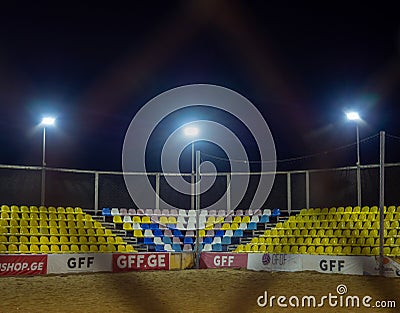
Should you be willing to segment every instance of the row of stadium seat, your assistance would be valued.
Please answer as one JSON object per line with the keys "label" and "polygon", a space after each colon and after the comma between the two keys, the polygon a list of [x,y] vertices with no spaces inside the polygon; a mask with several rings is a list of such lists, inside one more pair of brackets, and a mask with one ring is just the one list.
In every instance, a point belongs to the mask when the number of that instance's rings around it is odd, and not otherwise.
{"label": "row of stadium seat", "polygon": [[[180,216],[185,217],[196,216],[196,210],[170,209],[172,210],[166,209],[148,209],[144,210],[138,209],[130,209],[120,208],[122,209],[114,208],[102,208],[102,216],[127,216],[125,215],[134,216],[141,216],[145,215],[150,216],[173,216],[177,217]],[[234,211],[229,211],[221,209],[219,210],[206,210],[202,209],[199,215],[202,216],[251,216],[255,215],[259,216],[263,215],[270,216],[280,216],[280,210],[276,208],[272,210],[270,209],[260,209],[256,210],[250,209],[244,210],[238,209]]]}
{"label": "row of stadium seat", "polygon": [[[245,245],[238,245],[235,251],[239,253],[242,252],[246,253],[253,252],[268,253],[303,254],[314,254],[337,255],[354,255],[375,256],[379,255],[379,247],[377,246],[371,247],[367,246],[363,247],[355,246],[357,247],[347,246],[324,246],[322,245],[318,246],[296,245],[291,246],[289,245],[271,245],[261,244],[259,245],[250,243]],[[384,247],[384,255],[389,256],[396,256],[400,254],[400,247]]]}
{"label": "row of stadium seat", "polygon": [[30,213],[28,212],[37,213],[70,213],[72,214],[77,213],[81,214],[83,212],[82,208],[78,207],[73,208],[71,207],[63,208],[65,207],[57,207],[57,208],[50,206],[51,207],[39,206],[41,207],[33,206],[20,206],[12,205],[11,207],[7,205],[2,205],[0,209],[1,212],[13,212],[20,213],[18,212],[25,213],[23,212]]}
{"label": "row of stadium seat", "polygon": [[72,220],[67,221],[45,220],[14,220],[0,219],[0,226],[7,227],[45,227],[68,228],[102,228],[101,222],[90,221],[86,220],[76,221],[70,221]]}
{"label": "row of stadium seat", "polygon": [[[334,221],[328,222],[313,221],[305,222],[297,222],[287,221],[280,226],[279,222],[277,228],[288,229],[304,229],[302,228],[311,229],[363,229],[361,228],[368,229],[380,229],[380,221],[369,221],[353,220],[355,221],[350,221],[344,222],[346,221],[338,222]],[[399,227],[399,220],[392,220],[394,221],[384,220],[384,229],[395,229]]]}
{"label": "row of stadium seat", "polygon": [[[133,217],[126,215],[125,216],[115,215],[113,218],[113,223],[117,224],[128,223],[141,223],[148,224],[152,223],[171,224],[175,224],[180,223],[185,225],[186,224],[196,223],[196,217],[170,216],[156,216],[152,217],[148,216],[133,216]],[[199,219],[199,223],[210,224],[229,222],[230,223],[247,223],[254,222],[269,223],[269,216],[265,215],[259,216],[255,215],[251,216],[245,216],[230,216],[226,217],[220,216],[208,216],[210,217],[200,216]]]}
{"label": "row of stadium seat", "polygon": [[[145,237],[143,241],[143,243],[148,245],[151,244],[156,244],[154,245],[160,244],[194,244],[196,240],[194,237],[185,237],[181,239],[182,238],[176,237]],[[231,237],[227,236],[223,236],[225,237],[199,237],[199,241],[200,243],[209,244],[220,244],[227,245],[231,244]]]}
{"label": "row of stadium seat", "polygon": [[48,235],[77,235],[75,234],[84,235],[101,236],[106,235],[110,235],[111,230],[102,228],[84,228],[72,227],[68,228],[46,227],[8,227],[0,226],[0,235],[13,235],[18,234],[29,235],[35,235],[39,234]]}
{"label": "row of stadium seat", "polygon": [[[380,209],[376,206],[368,207],[370,206],[365,206],[361,208],[358,206],[354,207],[348,206],[346,207],[337,207],[326,208],[328,207],[322,208],[318,208],[302,209],[300,212],[301,215],[327,214],[330,213],[361,213],[359,212],[366,213],[378,213]],[[396,207],[397,206],[390,206],[388,207],[384,206],[384,212],[387,213],[396,213],[394,212],[400,213],[400,206]]]}
{"label": "row of stadium seat", "polygon": [[66,244],[70,243],[75,244],[84,244],[91,243],[95,244],[97,243],[104,244],[108,243],[111,244],[125,244],[122,238],[117,236],[105,236],[101,237],[91,236],[43,236],[45,235],[37,236],[28,236],[22,235],[18,236],[12,235],[7,237],[3,235],[0,238],[0,243],[16,243],[47,244],[59,244],[57,243]]}
{"label": "row of stadium seat", "polygon": [[[179,238],[190,237],[195,237],[196,235],[194,231],[186,231],[184,235],[180,230],[176,229],[173,230],[167,229],[163,231],[159,229],[150,230],[152,229],[147,229],[143,231],[141,230],[134,230],[133,237],[140,238],[144,238],[149,237],[147,238],[158,237],[175,237]],[[199,237],[243,237],[243,231],[241,230],[231,231],[233,230],[219,230],[213,231],[215,230],[211,230],[205,231],[204,229],[199,231]]]}
{"label": "row of stadium seat", "polygon": [[81,221],[85,220],[92,221],[92,216],[87,214],[79,213],[29,213],[23,212],[25,213],[21,213],[11,212],[13,213],[5,212],[0,212],[0,219],[11,220],[50,220],[63,221],[67,220],[76,221]]}
{"label": "row of stadium seat", "polygon": [[[374,228],[375,229],[362,228],[364,229],[340,229],[336,228],[318,229],[309,229],[305,228],[301,229],[279,229],[275,228],[271,230],[265,230],[264,234],[261,235],[261,237],[266,237],[270,236],[274,237],[278,236],[293,237],[297,237],[301,236],[308,237],[306,236],[315,237],[360,237],[379,237],[379,230]],[[384,229],[384,236],[390,236],[395,237],[400,234],[400,229],[398,228],[396,229]]]}
{"label": "row of stadium seat", "polygon": [[[152,226],[152,230],[157,228],[162,229],[167,229],[192,230],[196,230],[197,228],[195,224],[190,224],[186,225],[180,224],[169,224],[165,225],[161,224],[151,224],[123,223],[121,228],[126,231],[132,231],[149,229],[149,227],[143,225],[156,225],[159,227]],[[230,230],[234,231],[239,229],[240,230],[257,230],[257,223],[251,222],[249,224],[243,223],[237,224],[239,223],[234,223],[214,224],[200,224],[200,229],[209,230],[219,230],[217,229],[226,230]],[[116,226],[117,230],[120,227]]]}
{"label": "row of stadium seat", "polygon": [[[377,213],[353,213],[349,214],[345,213],[334,213],[332,214],[330,213],[326,215],[322,214],[310,215],[298,215],[294,218],[292,215],[290,221],[295,223],[298,222],[309,222],[316,221],[325,222],[338,221],[336,222],[343,221],[353,221],[357,220],[364,221],[379,221],[381,216]],[[391,220],[400,218],[400,213],[386,213],[384,216],[384,220]]]}
{"label": "row of stadium seat", "polygon": [[0,254],[37,254],[41,253],[45,254],[54,253],[76,253],[99,252],[137,252],[131,245],[120,245],[106,244],[102,245],[92,244],[88,245],[84,244],[80,245],[74,244],[69,245],[65,244],[60,245],[54,244],[49,245],[45,244],[37,245],[39,244],[18,244],[11,243],[7,244],[0,244]]}

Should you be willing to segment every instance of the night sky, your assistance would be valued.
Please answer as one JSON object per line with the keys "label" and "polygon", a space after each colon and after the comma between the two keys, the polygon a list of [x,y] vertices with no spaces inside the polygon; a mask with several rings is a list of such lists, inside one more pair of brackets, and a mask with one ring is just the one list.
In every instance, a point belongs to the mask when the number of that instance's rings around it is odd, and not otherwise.
{"label": "night sky", "polygon": [[[392,135],[400,135],[400,17],[394,1],[369,2],[365,1],[292,2],[252,1],[159,1],[133,2],[128,6],[119,5],[107,6],[52,2],[39,4],[12,1],[0,5],[0,164],[41,165],[41,130],[36,127],[44,114],[57,115],[57,126],[47,131],[47,165],[53,167],[113,170],[121,170],[121,152],[125,133],[136,112],[148,101],[162,92],[178,86],[197,83],[216,84],[235,90],[250,100],[262,113],[274,136],[278,160],[294,158],[332,150],[355,142],[355,126],[345,120],[344,111],[357,109],[365,122],[360,126],[361,138],[372,136],[383,130]],[[330,154],[299,161],[278,163],[279,169],[349,165],[355,164],[356,152],[354,145]],[[158,129],[159,134],[167,134],[177,127],[173,121],[188,120],[201,116],[212,119],[225,120],[218,113],[199,110],[178,113]],[[378,138],[374,137],[362,144],[362,163],[378,162]],[[387,161],[399,161],[400,141],[387,138]],[[157,136],[148,149],[156,150],[162,146],[162,136]]]}

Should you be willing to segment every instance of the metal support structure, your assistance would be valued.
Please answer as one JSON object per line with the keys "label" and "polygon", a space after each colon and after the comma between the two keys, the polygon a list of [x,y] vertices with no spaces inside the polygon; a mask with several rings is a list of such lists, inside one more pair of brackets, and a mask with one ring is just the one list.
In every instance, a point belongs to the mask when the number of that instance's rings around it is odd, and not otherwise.
{"label": "metal support structure", "polygon": [[200,251],[201,253],[200,246],[199,234],[200,226],[199,220],[200,212],[200,151],[196,151],[196,186],[195,184],[196,190],[195,194],[196,214],[196,241],[195,245],[196,259],[196,268],[198,269],[200,266]]}
{"label": "metal support structure", "polygon": [[194,142],[192,142],[191,147],[191,209],[194,210],[195,208],[195,195],[194,197],[195,189],[195,163],[194,146]]}
{"label": "metal support structure", "polygon": [[360,142],[359,129],[359,125],[360,124],[356,123],[356,127],[357,143],[357,164],[356,162],[357,168],[357,204],[361,209],[362,200],[361,196],[362,192],[361,187],[361,172],[360,153]]}
{"label": "metal support structure", "polygon": [[226,177],[226,181],[227,187],[226,191],[227,207],[227,212],[230,212],[231,210],[231,191],[230,186],[231,178],[230,174],[227,174]]}
{"label": "metal support structure", "polygon": [[379,201],[380,223],[380,247],[379,245],[380,251],[380,275],[384,275],[384,267],[383,263],[384,255],[384,182],[385,150],[385,132],[381,130],[380,135],[380,163],[379,196]]}
{"label": "metal support structure", "polygon": [[99,173],[97,172],[95,172],[95,177],[94,194],[94,206],[95,214],[96,216],[98,212],[99,200]]}
{"label": "metal support structure", "polygon": [[309,171],[306,171],[305,174],[306,196],[306,208],[309,209],[310,209],[310,193],[309,176]]}
{"label": "metal support structure", "polygon": [[43,127],[43,131],[42,154],[42,162],[41,181],[41,205],[44,206],[45,204],[45,188],[46,182],[45,184],[46,168],[45,170],[46,165],[45,156],[46,138],[46,127]]}
{"label": "metal support structure", "polygon": [[289,171],[287,174],[287,207],[288,213],[290,216],[291,212],[291,180],[291,175]]}
{"label": "metal support structure", "polygon": [[160,209],[160,175],[158,172],[156,175],[156,183],[155,188],[156,186],[156,192],[155,207],[157,210]]}

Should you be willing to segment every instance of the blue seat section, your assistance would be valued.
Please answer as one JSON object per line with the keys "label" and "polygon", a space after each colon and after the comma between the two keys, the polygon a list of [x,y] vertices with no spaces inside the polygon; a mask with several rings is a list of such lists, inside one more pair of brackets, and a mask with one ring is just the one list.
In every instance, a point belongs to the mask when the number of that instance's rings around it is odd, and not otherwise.
{"label": "blue seat section", "polygon": [[272,210],[271,216],[274,217],[280,216],[281,213],[279,208],[276,208]]}
{"label": "blue seat section", "polygon": [[182,249],[180,244],[174,243],[176,244],[172,244],[172,249],[176,251],[177,252],[182,252]]}
{"label": "blue seat section", "polygon": [[155,230],[155,229],[159,229],[159,225],[156,223],[151,223],[150,225],[150,229]]}
{"label": "blue seat section", "polygon": [[259,221],[261,223],[268,223],[269,221],[269,216],[265,215],[262,215]]}
{"label": "blue seat section", "polygon": [[222,238],[221,243],[221,244],[226,245],[232,244],[231,243],[231,237],[227,236],[226,236]]}
{"label": "blue seat section", "polygon": [[211,237],[204,237],[203,242],[205,244],[211,244],[213,240],[213,238]]}
{"label": "blue seat section", "polygon": [[150,228],[149,224],[141,224],[141,228],[142,230],[149,229],[150,229]]}
{"label": "blue seat section", "polygon": [[158,229],[153,229],[153,235],[156,237],[162,237],[164,236],[162,230]]}
{"label": "blue seat section", "polygon": [[185,237],[184,240],[184,244],[193,244],[193,238],[191,237]]}
{"label": "blue seat section", "polygon": [[215,235],[215,237],[223,237],[224,235],[224,230],[216,230]]}
{"label": "blue seat section", "polygon": [[145,236],[144,241],[143,243],[147,245],[151,245],[154,244],[153,239],[151,238],[146,237]]}
{"label": "blue seat section", "polygon": [[212,251],[217,252],[222,252],[222,245],[220,244],[213,244],[212,247]]}
{"label": "blue seat section", "polygon": [[239,229],[238,229],[234,231],[233,237],[243,237],[243,230]]}
{"label": "blue seat section", "polygon": [[163,239],[164,244],[172,244],[171,238],[169,237],[164,236]]}
{"label": "blue seat section", "polygon": [[164,247],[163,245],[156,245],[155,247],[155,251],[158,252],[165,252]]}
{"label": "blue seat section", "polygon": [[184,238],[184,237],[180,230],[178,229],[174,229],[173,234],[174,237],[183,238]]}
{"label": "blue seat section", "polygon": [[247,227],[247,230],[257,230],[257,223],[253,222],[250,222]]}
{"label": "blue seat section", "polygon": [[111,212],[110,208],[103,208],[102,211],[102,215],[105,216],[111,216]]}

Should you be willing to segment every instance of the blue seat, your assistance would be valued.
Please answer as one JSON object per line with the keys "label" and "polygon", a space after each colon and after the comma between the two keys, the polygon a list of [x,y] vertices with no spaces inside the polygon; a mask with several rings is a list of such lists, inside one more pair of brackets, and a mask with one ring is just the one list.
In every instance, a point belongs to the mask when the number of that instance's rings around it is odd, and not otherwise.
{"label": "blue seat", "polygon": [[204,237],[203,242],[205,244],[211,244],[213,240],[213,238],[211,237]]}
{"label": "blue seat", "polygon": [[222,238],[221,243],[221,244],[226,245],[232,244],[231,243],[231,237],[227,236],[226,236]]}
{"label": "blue seat", "polygon": [[281,215],[280,209],[279,208],[275,208],[274,210],[273,208],[271,215],[272,217],[276,217]]}
{"label": "blue seat", "polygon": [[257,230],[257,223],[253,222],[250,222],[247,227],[247,230]]}
{"label": "blue seat", "polygon": [[172,244],[172,249],[176,251],[174,252],[182,252],[182,249],[180,244],[174,243],[176,244]]}
{"label": "blue seat", "polygon": [[153,245],[154,243],[152,238],[145,237],[144,240],[144,242],[143,243],[147,245]]}
{"label": "blue seat", "polygon": [[223,237],[224,235],[224,230],[216,230],[215,235],[215,237]]}
{"label": "blue seat", "polygon": [[233,237],[243,237],[243,230],[239,229],[238,229],[234,231]]}
{"label": "blue seat", "polygon": [[162,240],[163,240],[164,244],[172,244],[171,238],[169,237],[164,236]]}
{"label": "blue seat", "polygon": [[174,229],[173,234],[174,237],[182,238],[184,237],[180,230],[178,229]]}
{"label": "blue seat", "polygon": [[156,237],[162,237],[164,236],[162,230],[161,230],[157,228],[158,229],[153,229],[153,235]]}
{"label": "blue seat", "polygon": [[163,245],[156,245],[155,247],[155,251],[158,252],[165,252],[164,247]]}
{"label": "blue seat", "polygon": [[191,237],[185,237],[184,240],[184,244],[193,244],[193,238]]}
{"label": "blue seat", "polygon": [[175,230],[176,228],[176,224],[167,224],[167,228],[172,229],[170,230]]}
{"label": "blue seat", "polygon": [[103,208],[102,211],[102,215],[105,216],[111,216],[111,212],[110,208]]}
{"label": "blue seat", "polygon": [[156,223],[151,223],[150,225],[150,229],[155,230],[155,229],[159,229],[159,225]]}
{"label": "blue seat", "polygon": [[222,245],[220,244],[213,244],[212,247],[212,251],[217,252],[222,252]]}
{"label": "blue seat", "polygon": [[262,215],[259,221],[261,223],[268,223],[269,221],[269,216],[265,215]]}
{"label": "blue seat", "polygon": [[150,229],[149,224],[141,224],[141,228],[142,230],[149,229],[149,227]]}

